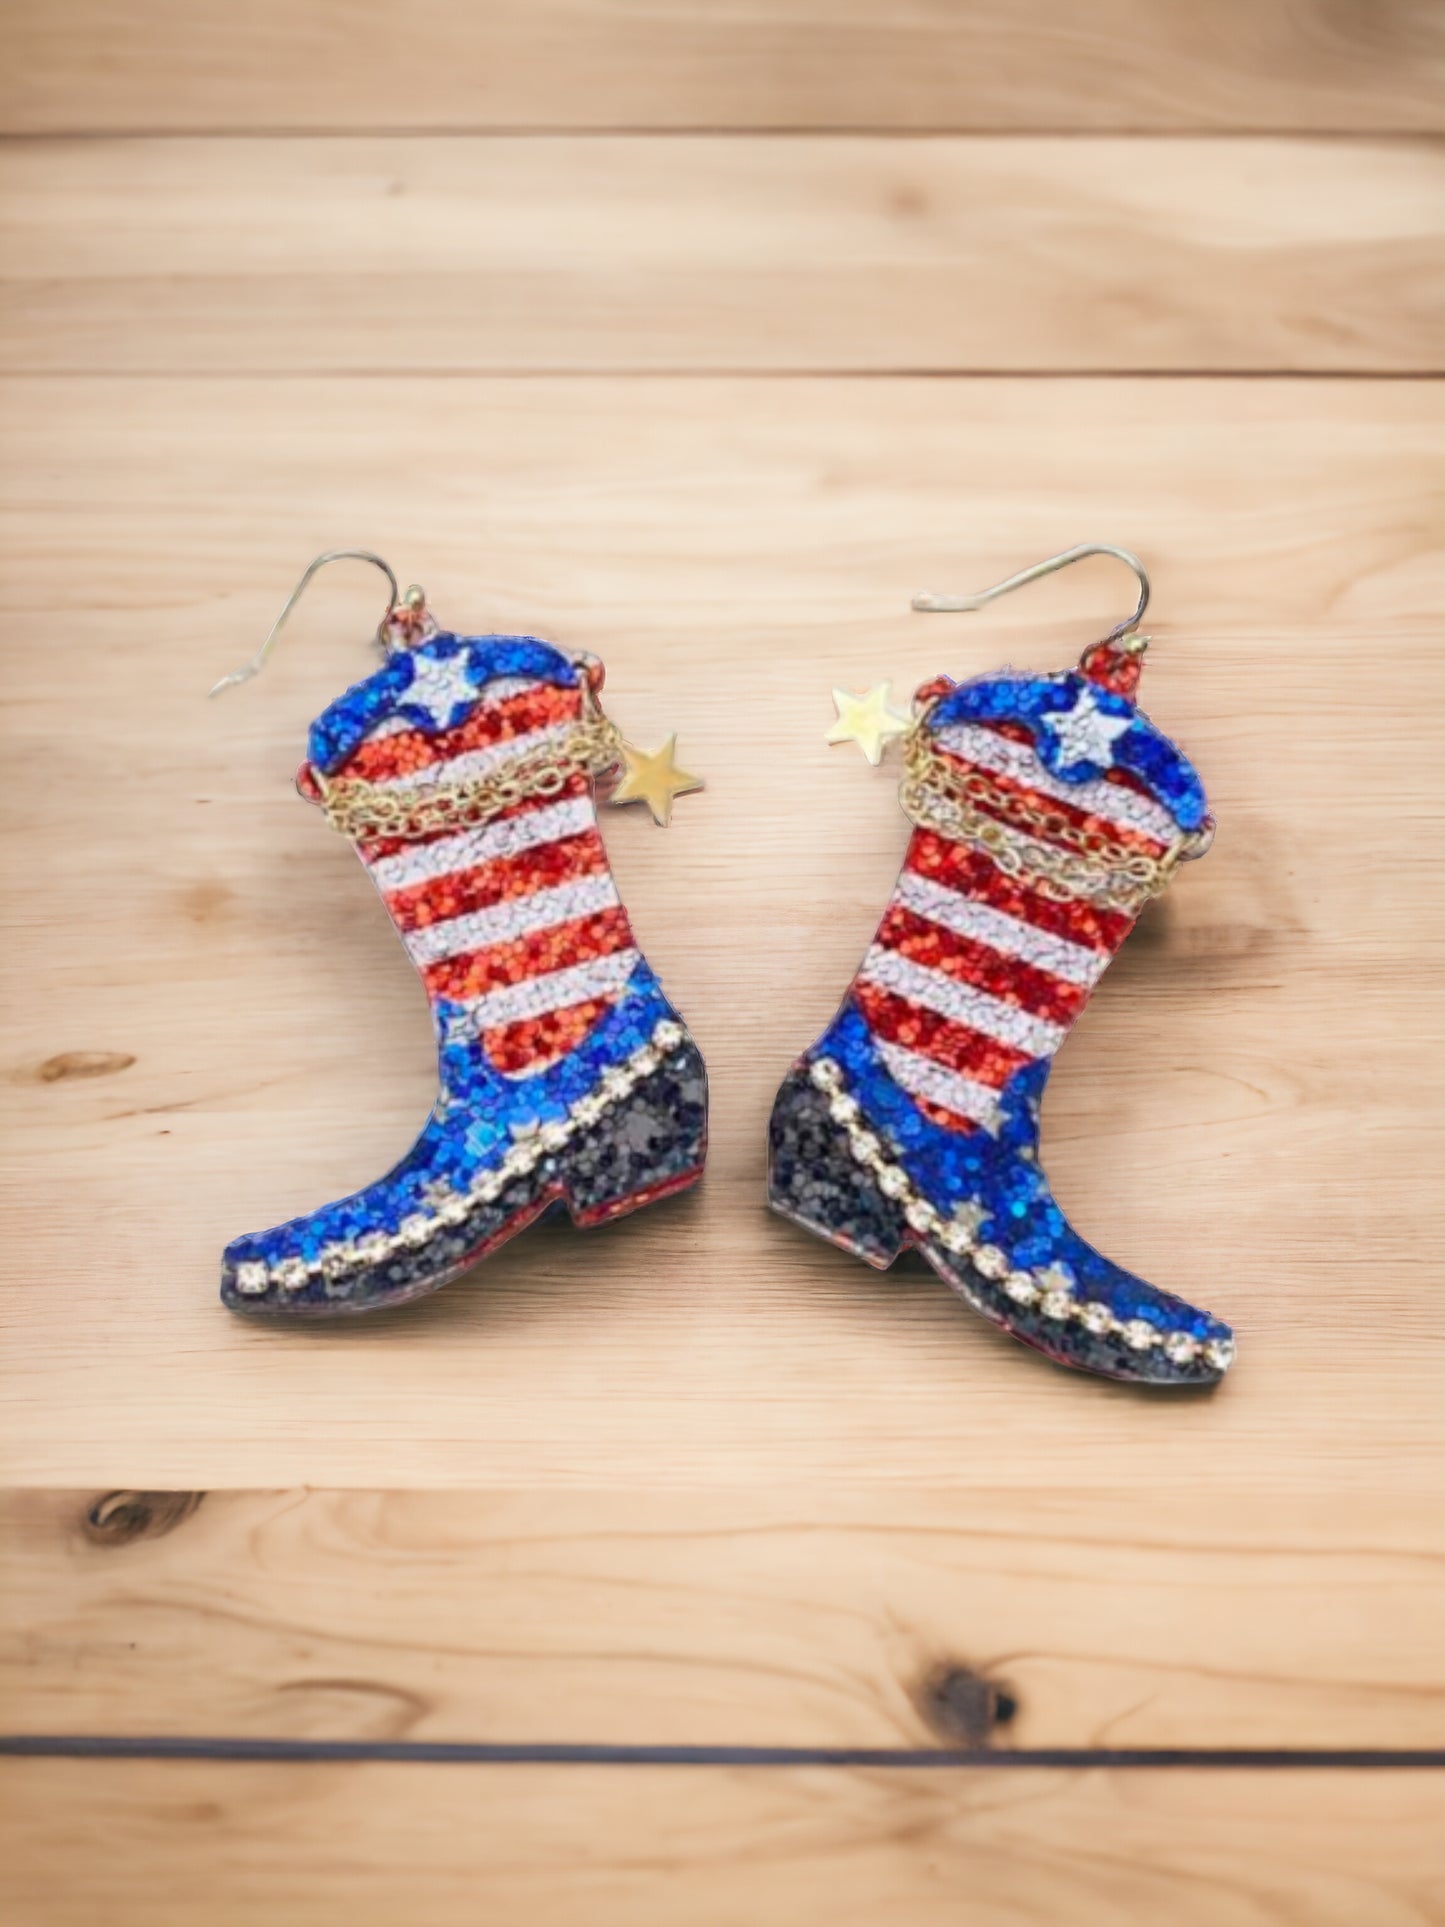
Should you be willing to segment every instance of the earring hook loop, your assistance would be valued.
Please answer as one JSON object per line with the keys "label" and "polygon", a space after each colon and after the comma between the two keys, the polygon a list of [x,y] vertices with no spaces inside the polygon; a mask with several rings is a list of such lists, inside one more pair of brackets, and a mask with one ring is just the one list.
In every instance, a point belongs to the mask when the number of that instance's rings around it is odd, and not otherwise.
{"label": "earring hook loop", "polygon": [[275,619],[266,638],[249,662],[219,679],[208,692],[212,698],[228,687],[248,681],[260,673],[294,608],[318,571],[332,563],[347,560],[363,561],[380,570],[386,576],[390,590],[389,600],[377,630],[377,639],[385,649],[386,626],[401,603],[398,579],[386,560],[373,552],[357,549],[339,549],[323,552],[314,558],[306,568]]}
{"label": "earring hook loop", "polygon": [[1139,585],[1138,602],[1131,615],[1115,626],[1098,646],[1119,642],[1136,630],[1144,615],[1150,598],[1150,583],[1147,573],[1138,557],[1124,548],[1104,543],[1087,543],[1078,545],[1019,572],[975,595],[955,596],[924,591],[912,596],[911,607],[916,612],[970,612],[979,610],[997,598],[1089,557],[1107,556],[1122,562],[1132,571]]}

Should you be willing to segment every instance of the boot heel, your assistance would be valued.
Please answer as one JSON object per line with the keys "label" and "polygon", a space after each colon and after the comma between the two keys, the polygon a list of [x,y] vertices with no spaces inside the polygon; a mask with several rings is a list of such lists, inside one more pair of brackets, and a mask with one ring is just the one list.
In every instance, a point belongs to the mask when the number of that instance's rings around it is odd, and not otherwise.
{"label": "boot heel", "polygon": [[577,1136],[565,1159],[561,1177],[569,1209],[579,1227],[611,1220],[690,1186],[700,1179],[707,1150],[707,1085],[704,1059],[688,1037],[649,1075],[637,1083],[626,1102],[613,1108],[594,1126]]}
{"label": "boot heel", "polygon": [[830,1096],[812,1084],[805,1065],[792,1069],[777,1093],[770,1124],[769,1199],[773,1209],[878,1269],[887,1269],[910,1239],[900,1207],[886,1197],[850,1154],[844,1128],[830,1116]]}

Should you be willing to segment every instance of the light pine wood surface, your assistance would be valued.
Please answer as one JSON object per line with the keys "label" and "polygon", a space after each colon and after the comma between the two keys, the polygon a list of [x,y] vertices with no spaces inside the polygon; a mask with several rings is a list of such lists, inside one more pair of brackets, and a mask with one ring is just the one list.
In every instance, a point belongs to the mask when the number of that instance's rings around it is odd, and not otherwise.
{"label": "light pine wood surface", "polygon": [[1445,152],[1430,140],[1176,139],[579,138],[530,139],[115,139],[37,143],[14,152],[0,222],[0,344],[7,367],[36,372],[184,372],[895,371],[1427,372],[1445,361],[1445,279],[1438,244]]}
{"label": "light pine wood surface", "polygon": [[[20,0],[0,86],[0,390],[7,1005],[0,1019],[7,1236],[0,1307],[0,1732],[112,1740],[201,1737],[218,1758],[0,1760],[0,1916],[8,1923],[738,1923],[1408,1927],[1439,1920],[1439,1775],[1384,1762],[1440,1746],[1445,1682],[1441,1331],[1445,401],[1440,384],[1442,14],[1427,3],[1109,6],[524,4],[193,7]],[[1128,577],[1096,562],[973,617],[910,616],[913,588],[974,588],[1080,539],[1127,542],[1155,576],[1144,705],[1202,768],[1221,825],[1214,849],[1150,909],[1061,1056],[1044,1115],[1050,1178],[1085,1236],[1237,1326],[1240,1362],[1213,1397],[1160,1400],[1056,1371],[984,1327],[920,1266],[877,1276],[765,1212],[763,1132],[778,1077],[829,1016],[872,930],[906,841],[893,772],[824,746],[832,686],[1068,663],[1129,605]],[[429,1107],[434,1071],[423,998],[356,860],[291,790],[308,719],[368,667],[380,578],[339,568],[319,580],[263,679],[207,705],[206,686],[251,654],[304,562],[333,545],[377,547],[459,628],[533,631],[606,658],[608,710],[635,741],[668,734],[707,782],[661,834],[637,812],[605,812],[607,846],[641,940],[708,1058],[713,1144],[702,1189],[606,1231],[538,1228],[433,1300],[350,1328],[276,1332],[228,1319],[214,1296],[221,1244],[368,1181],[401,1152]],[[220,1758],[229,1743],[633,1747],[627,1765]],[[854,1750],[967,1749],[971,1767],[844,1764]],[[831,1765],[726,1765],[734,1748],[821,1749]],[[1172,1749],[1187,1765],[1119,1767],[1119,1749]]]}
{"label": "light pine wood surface", "polygon": [[1110,0],[1084,11],[1064,0],[669,0],[413,0],[401,17],[390,0],[252,0],[242,9],[217,0],[153,0],[124,11],[99,0],[12,0],[0,125],[24,133],[173,130],[453,128],[531,131],[542,128],[951,130],[1405,132],[1441,129],[1445,28],[1434,1],[1226,0],[1204,9],[1191,0]]}
{"label": "light pine wood surface", "polygon": [[[1145,1773],[577,1768],[466,1769],[447,1765],[99,1764],[94,1762],[0,1762],[0,1900],[38,1927],[190,1927],[198,1919],[331,1927],[341,1867],[358,1897],[344,1918],[468,1927],[477,1921],[556,1922],[568,1927],[674,1927],[679,1918],[745,1927],[871,1927],[886,1919],[923,1927],[1081,1921],[1119,1927],[1166,1918],[1180,1927],[1361,1927],[1435,1927],[1443,1898],[1433,1839],[1443,1818],[1439,1782],[1402,1772]],[[63,1855],[72,1867],[62,1891],[36,1874]],[[67,1814],[85,1814],[85,1851],[77,1856]]]}
{"label": "light pine wood surface", "polygon": [[[706,1486],[772,1478],[1081,1491],[1131,1486],[1172,1508],[1195,1479],[1268,1493],[1438,1494],[1438,1305],[1428,1286],[1445,1200],[1434,1182],[1441,905],[1432,821],[1443,710],[1420,701],[1439,673],[1441,392],[1427,383],[591,380],[15,380],[0,395],[13,464],[0,500],[34,532],[11,564],[13,610],[50,640],[19,655],[5,692],[12,759],[13,962],[33,991],[11,1020],[12,1179],[28,1257],[7,1292],[10,1464],[22,1483]],[[912,1266],[875,1275],[767,1213],[761,1188],[767,1107],[787,1062],[827,1020],[870,935],[906,841],[892,774],[825,748],[830,685],[1069,660],[1129,599],[1128,576],[1096,563],[980,619],[909,616],[905,592],[922,581],[969,584],[1092,530],[1127,530],[1156,570],[1159,617],[1145,698],[1206,771],[1221,825],[1216,847],[1151,911],[1063,1052],[1045,1113],[1050,1173],[1084,1232],[1239,1326],[1240,1364],[1216,1397],[1169,1402],[1041,1367]],[[673,730],[709,785],[663,834],[637,812],[606,812],[607,838],[644,947],[695,1029],[711,1070],[714,1138],[701,1190],[606,1232],[538,1229],[423,1305],[343,1327],[275,1330],[222,1316],[212,1296],[222,1243],[366,1182],[402,1150],[428,1108],[434,1071],[422,995],[354,858],[291,789],[306,722],[367,658],[377,601],[369,573],[332,571],[263,678],[208,705],[201,692],[262,635],[294,556],[352,536],[399,557],[463,627],[543,632],[608,660],[611,712],[643,742]]]}
{"label": "light pine wood surface", "polygon": [[13,1550],[0,1606],[0,1692],[22,1731],[457,1744],[488,1737],[523,1743],[842,1748],[1040,1748],[1431,1747],[1441,1730],[1438,1543],[1411,1499],[1375,1497],[1367,1508],[1331,1499],[1204,1494],[1166,1510],[1131,1489],[1043,1496],[976,1485],[964,1491],[853,1490],[820,1482],[718,1492],[297,1492],[195,1494],[15,1492],[0,1505],[0,1528]]}

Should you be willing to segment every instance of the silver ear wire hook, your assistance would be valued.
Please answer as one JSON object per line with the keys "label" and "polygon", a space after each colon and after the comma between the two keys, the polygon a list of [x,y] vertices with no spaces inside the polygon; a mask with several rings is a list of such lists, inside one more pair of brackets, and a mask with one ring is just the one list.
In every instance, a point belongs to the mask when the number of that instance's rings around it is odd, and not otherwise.
{"label": "silver ear wire hook", "polygon": [[[390,566],[383,558],[372,552],[354,549],[322,552],[308,565],[277,616],[265,640],[248,663],[218,680],[207,694],[213,697],[229,686],[243,683],[259,674],[293,609],[318,571],[331,563],[353,559],[371,564],[386,576],[390,589],[389,601],[377,630],[377,640],[385,650],[388,625],[402,602],[397,578]],[[405,602],[419,611],[424,607],[424,597],[420,590],[409,590]]]}
{"label": "silver ear wire hook", "polygon": [[1090,543],[1076,546],[1022,571],[975,595],[958,597],[922,591],[912,597],[911,608],[919,612],[968,612],[980,609],[997,598],[1081,560],[1095,556],[1109,556],[1122,562],[1133,572],[1139,585],[1139,597],[1133,613],[1113,628],[1103,640],[1104,644],[1123,641],[1127,636],[1139,651],[1147,645],[1147,638],[1132,636],[1142,620],[1150,598],[1150,583],[1143,565],[1132,552],[1110,544]]}

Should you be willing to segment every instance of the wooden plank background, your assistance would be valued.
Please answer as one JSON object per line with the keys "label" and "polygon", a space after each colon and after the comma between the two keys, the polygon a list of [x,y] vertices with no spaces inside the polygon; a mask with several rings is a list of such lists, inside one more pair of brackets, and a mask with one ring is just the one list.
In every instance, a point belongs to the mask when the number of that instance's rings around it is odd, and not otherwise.
{"label": "wooden plank background", "polygon": [[257,1740],[465,1743],[488,1737],[535,1744],[906,1748],[974,1744],[1004,1748],[1429,1747],[1439,1738],[1438,1588],[1418,1543],[1419,1502],[1396,1497],[1362,1507],[1311,1497],[1280,1506],[1229,1495],[1186,1502],[1172,1526],[1131,1491],[1028,1495],[998,1488],[849,1490],[817,1482],[807,1489],[658,1492],[218,1492],[190,1495],[12,1492],[0,1512],[11,1553],[3,1613],[6,1701],[23,1731],[183,1737],[198,1731]]}
{"label": "wooden plank background", "polygon": [[902,0],[709,0],[485,0],[415,0],[400,17],[392,0],[356,0],[344,9],[318,0],[251,0],[242,17],[222,0],[151,0],[124,13],[100,0],[13,0],[0,110],[5,125],[27,133],[171,130],[461,128],[530,132],[540,127],[672,130],[862,127],[896,133],[931,128],[997,131],[1440,131],[1445,31],[1433,0],[1287,0],[1200,8],[1189,0],[1108,0],[1083,12],[1067,0]]}
{"label": "wooden plank background", "polygon": [[[1166,1917],[1182,1927],[1250,1927],[1267,1920],[1307,1927],[1412,1927],[1438,1919],[1439,1881],[1429,1843],[1441,1817],[1435,1787],[1403,1772],[1267,1775],[791,1771],[767,1775],[727,1768],[465,1768],[419,1765],[178,1765],[0,1761],[6,1843],[21,1850],[0,1875],[23,1920],[186,1927],[198,1919],[283,1919],[300,1927],[330,1927],[341,1868],[356,1896],[350,1918],[468,1927],[477,1921],[579,1920],[605,1927],[673,1927],[679,1918],[778,1927],[824,1918],[857,1927],[891,1919],[922,1927],[1028,1919],[1129,1924]],[[64,1858],[70,1868],[63,1907],[37,1871]],[[67,1816],[83,1811],[86,1852],[78,1855]]]}
{"label": "wooden plank background", "polygon": [[[221,7],[19,0],[0,93],[0,395],[7,810],[0,832],[13,997],[0,1030],[6,1134],[0,1727],[90,1756],[4,1761],[6,1922],[699,1922],[1217,1923],[1403,1927],[1445,1918],[1434,1854],[1439,1776],[1387,1764],[1442,1743],[1440,1248],[1442,597],[1442,12],[1432,5],[930,4],[629,5],[620,0]],[[1046,1112],[1050,1176],[1084,1233],[1237,1325],[1241,1361],[1216,1396],[1165,1402],[1053,1371],[985,1328],[919,1268],[876,1277],[762,1208],[762,1132],[781,1069],[827,1018],[870,932],[905,841],[891,775],[824,749],[830,685],[1066,662],[1125,607],[1128,583],[1094,563],[975,618],[911,618],[912,588],[975,586],[1088,537],[1137,547],[1156,578],[1145,703],[1203,768],[1221,824],[1215,850],[1150,911],[1062,1056]],[[251,652],[303,562],[334,544],[379,547],[461,627],[529,629],[607,658],[610,711],[642,741],[673,730],[708,783],[663,836],[630,811],[605,824],[623,896],[709,1061],[714,1145],[702,1190],[605,1233],[540,1229],[423,1305],[342,1331],[271,1331],[228,1320],[214,1301],[219,1246],[376,1175],[426,1112],[432,1075],[423,1002],[365,880],[289,789],[306,721],[364,666],[377,597],[359,570],[322,578],[265,680],[207,706],[203,689]],[[630,1747],[630,1765],[423,1764],[407,1746]],[[210,1758],[107,1757],[103,1744],[201,1738]],[[273,1740],[319,1756],[237,1761],[226,1748]],[[391,1761],[320,1758],[335,1743],[402,1750]],[[976,1764],[907,1767],[936,1748]]]}
{"label": "wooden plank background", "polygon": [[442,138],[140,140],[35,144],[15,152],[0,237],[6,259],[0,334],[7,366],[31,372],[215,373],[708,371],[1417,372],[1440,369],[1445,283],[1437,247],[1445,158],[1433,141],[1014,139],[577,138],[519,141]]}

